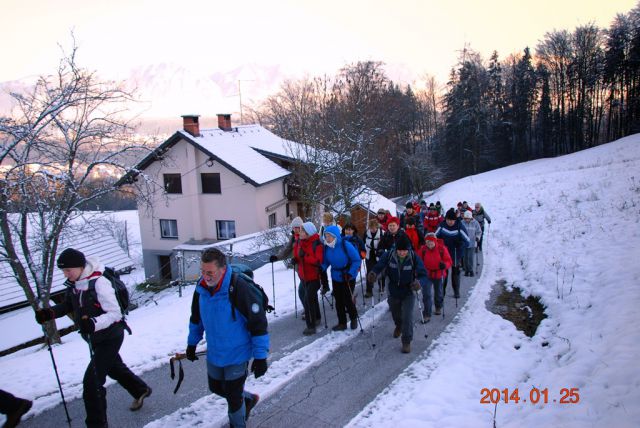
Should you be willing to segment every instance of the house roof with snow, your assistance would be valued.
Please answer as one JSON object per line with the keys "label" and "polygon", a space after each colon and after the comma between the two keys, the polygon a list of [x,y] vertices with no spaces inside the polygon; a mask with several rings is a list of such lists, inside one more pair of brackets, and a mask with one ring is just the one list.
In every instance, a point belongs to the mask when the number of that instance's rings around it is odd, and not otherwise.
{"label": "house roof with snow", "polygon": [[394,202],[373,190],[365,187],[354,200],[352,204],[354,206],[358,205],[365,209],[375,214],[381,207],[389,211],[392,215],[396,215],[397,206]]}
{"label": "house roof with snow", "polygon": [[[184,140],[250,183],[256,187],[288,176],[292,173],[268,157],[272,157],[290,161],[294,159],[292,153],[299,144],[279,137],[259,125],[246,125],[235,127],[212,128],[208,129],[190,128],[185,120],[185,129],[177,131],[163,143],[136,165],[136,170],[143,170],[156,161],[160,159],[163,154],[178,142]],[[126,174],[119,182],[125,183],[129,177],[136,174]]]}
{"label": "house roof with snow", "polygon": [[[91,219],[80,217],[67,227],[60,237],[59,252],[68,247],[76,248],[89,257],[97,257],[102,264],[118,270],[132,267],[134,263],[108,232],[101,226],[96,226]],[[0,261],[0,310],[7,310],[14,306],[18,307],[27,301],[24,292],[16,279],[8,262]],[[51,294],[65,290],[63,284],[65,280],[61,270],[56,268],[53,275]],[[37,296],[36,283],[32,281],[32,289]],[[21,252],[18,257],[24,261]]]}

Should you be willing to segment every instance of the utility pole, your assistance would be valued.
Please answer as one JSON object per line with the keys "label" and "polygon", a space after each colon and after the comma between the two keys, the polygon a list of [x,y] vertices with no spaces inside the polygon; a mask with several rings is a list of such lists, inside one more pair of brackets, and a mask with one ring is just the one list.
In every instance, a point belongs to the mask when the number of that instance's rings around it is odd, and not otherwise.
{"label": "utility pole", "polygon": [[242,99],[241,90],[241,82],[246,82],[253,81],[255,80],[239,79],[238,80],[238,94],[239,98],[240,116],[240,125],[244,124],[243,119]]}

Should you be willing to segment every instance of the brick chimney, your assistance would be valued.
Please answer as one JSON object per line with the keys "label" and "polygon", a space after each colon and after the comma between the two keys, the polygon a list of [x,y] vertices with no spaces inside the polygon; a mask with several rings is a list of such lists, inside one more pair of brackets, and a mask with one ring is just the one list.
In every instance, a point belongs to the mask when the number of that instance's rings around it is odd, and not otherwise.
{"label": "brick chimney", "polygon": [[226,132],[230,131],[232,130],[231,123],[231,114],[217,114],[218,122],[218,127],[222,130]]}
{"label": "brick chimney", "polygon": [[195,137],[200,137],[199,124],[199,115],[183,115],[183,126],[183,130]]}

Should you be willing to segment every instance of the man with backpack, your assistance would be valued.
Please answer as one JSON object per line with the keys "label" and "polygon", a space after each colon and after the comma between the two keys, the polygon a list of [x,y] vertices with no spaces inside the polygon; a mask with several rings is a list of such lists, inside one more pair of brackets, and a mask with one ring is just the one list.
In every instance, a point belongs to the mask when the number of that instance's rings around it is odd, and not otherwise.
{"label": "man with backpack", "polygon": [[107,375],[115,380],[128,391],[134,399],[130,411],[138,411],[142,406],[145,398],[152,394],[151,388],[125,365],[118,353],[124,338],[124,330],[128,329],[112,282],[103,276],[104,268],[96,258],[86,258],[82,252],[72,248],[66,248],[57,259],[57,265],[62,271],[65,277],[66,292],[64,301],[50,308],[36,310],[36,322],[41,323],[73,313],[73,318],[84,340],[89,344],[91,359],[83,377],[83,397],[86,413],[86,426],[91,427],[107,427],[107,408],[105,383]]}
{"label": "man with backpack", "polygon": [[[445,216],[445,219],[439,226],[436,232],[437,238],[442,238],[452,258],[453,262],[451,269],[451,281],[454,292],[454,296],[456,299],[460,297],[460,271],[465,250],[469,244],[469,239],[466,228],[462,223],[461,219],[457,218],[456,211],[450,207]],[[446,291],[447,276],[442,289]]]}
{"label": "man with backpack", "polygon": [[425,239],[425,246],[421,248],[420,257],[423,262],[428,274],[428,278],[425,282],[426,286],[422,289],[424,306],[423,309],[423,317],[425,322],[429,321],[431,316],[432,298],[432,286],[435,306],[435,315],[441,315],[443,306],[443,281],[447,270],[452,266],[452,261],[447,248],[442,241],[438,239],[434,233],[428,233]]}
{"label": "man with backpack", "polygon": [[245,422],[251,410],[259,400],[259,396],[244,390],[244,385],[248,374],[249,362],[252,358],[251,370],[257,379],[266,373],[269,344],[268,324],[262,295],[246,282],[241,275],[232,272],[231,266],[227,263],[225,255],[218,248],[208,248],[201,255],[201,277],[197,283],[192,303],[186,354],[190,361],[197,360],[196,347],[206,331],[208,348],[206,357],[207,361],[208,384],[210,391],[226,399],[228,406],[229,423],[233,427],[245,427]]}
{"label": "man with backpack", "polygon": [[376,281],[378,275],[385,271],[388,279],[388,301],[395,327],[393,334],[394,338],[401,337],[403,353],[409,353],[411,349],[410,344],[413,337],[413,316],[415,300],[414,291],[418,291],[426,285],[427,272],[421,259],[413,252],[409,238],[403,234],[398,239],[393,250],[385,252],[379,261],[368,274],[368,280],[372,282]]}

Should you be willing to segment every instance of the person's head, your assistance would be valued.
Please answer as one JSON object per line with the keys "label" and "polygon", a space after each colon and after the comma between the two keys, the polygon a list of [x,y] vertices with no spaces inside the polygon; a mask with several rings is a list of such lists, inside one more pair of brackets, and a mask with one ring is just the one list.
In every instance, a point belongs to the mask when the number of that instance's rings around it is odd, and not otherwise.
{"label": "person's head", "polygon": [[389,221],[387,225],[388,230],[393,234],[395,234],[399,229],[399,219],[398,221],[397,217],[392,217]]}
{"label": "person's head", "polygon": [[473,217],[471,211],[467,210],[465,210],[463,217],[465,221],[465,222],[470,223]]}
{"label": "person's head", "polygon": [[302,239],[306,239],[311,236],[317,233],[317,229],[313,223],[311,222],[304,222],[300,231],[300,238]]}
{"label": "person's head", "polygon": [[481,203],[477,202],[475,204],[475,209],[476,211],[480,211],[481,207],[482,209]]}
{"label": "person's head", "polygon": [[413,204],[411,202],[407,202],[406,205],[406,212],[411,215],[413,212]]}
{"label": "person's head", "polygon": [[66,279],[73,282],[77,281],[80,277],[86,265],[86,259],[84,253],[72,248],[68,248],[61,252],[57,260],[57,267],[61,269]]}
{"label": "person's head", "polygon": [[431,232],[426,235],[425,240],[425,244],[429,250],[433,249],[436,246],[437,242],[437,238],[435,234],[436,233]]}
{"label": "person's head", "polygon": [[201,273],[203,278],[209,287],[215,287],[220,282],[226,271],[226,257],[218,248],[206,248],[201,255]]}
{"label": "person's head", "polygon": [[463,201],[462,204],[462,206],[466,209],[468,207],[468,203],[467,201]]}
{"label": "person's head", "polygon": [[324,231],[324,242],[327,246],[331,248],[335,248],[337,242],[340,235],[340,229],[335,225],[329,225]]}
{"label": "person's head", "polygon": [[463,205],[462,206],[462,202],[458,202],[457,204],[457,208],[460,209],[461,209]]}
{"label": "person's head", "polygon": [[381,208],[377,211],[377,215],[378,219],[383,220],[386,215],[386,210],[382,208]]}
{"label": "person's head", "polygon": [[344,227],[343,229],[345,237],[346,236],[352,236],[357,234],[357,230],[356,226],[352,223],[347,223]]}
{"label": "person's head", "polygon": [[437,201],[435,205],[437,206],[435,207],[441,207],[441,202],[439,201]]}
{"label": "person's head", "polygon": [[377,219],[375,218],[371,219],[370,219],[368,223],[368,227],[371,232],[375,232],[377,231],[379,227],[379,223]]}
{"label": "person's head", "polygon": [[425,200],[421,200],[420,203],[421,209],[426,209],[427,207],[427,202]]}
{"label": "person's head", "polygon": [[455,210],[452,208],[450,208],[447,212],[445,216],[445,220],[447,225],[451,227],[452,226],[455,224],[457,218]]}
{"label": "person's head", "polygon": [[401,234],[398,238],[396,242],[396,250],[399,257],[402,258],[406,257],[411,247],[411,243],[409,239],[406,235],[402,234]]}
{"label": "person's head", "polygon": [[323,225],[327,226],[333,224],[334,218],[332,214],[328,212],[324,212],[322,216],[322,221]]}
{"label": "person's head", "polygon": [[299,234],[303,224],[303,220],[298,216],[293,219],[291,223],[292,231],[297,235]]}

